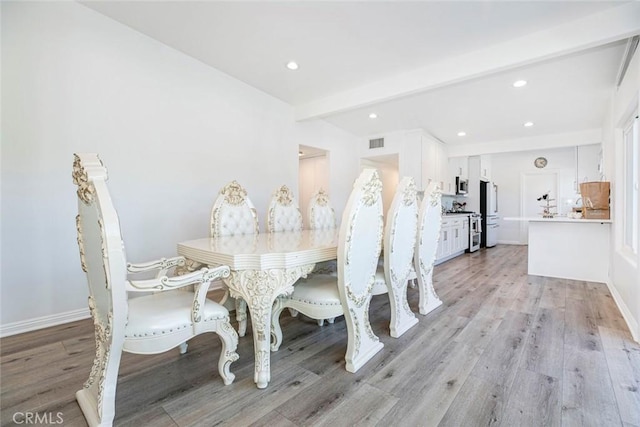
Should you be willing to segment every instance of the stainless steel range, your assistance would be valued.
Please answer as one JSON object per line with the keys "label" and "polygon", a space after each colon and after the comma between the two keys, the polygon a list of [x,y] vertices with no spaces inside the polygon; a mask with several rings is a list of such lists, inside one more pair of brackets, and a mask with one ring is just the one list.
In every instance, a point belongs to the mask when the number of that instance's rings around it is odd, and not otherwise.
{"label": "stainless steel range", "polygon": [[482,228],[482,215],[474,213],[470,215],[469,234],[469,247],[468,252],[474,252],[480,249],[481,242]]}

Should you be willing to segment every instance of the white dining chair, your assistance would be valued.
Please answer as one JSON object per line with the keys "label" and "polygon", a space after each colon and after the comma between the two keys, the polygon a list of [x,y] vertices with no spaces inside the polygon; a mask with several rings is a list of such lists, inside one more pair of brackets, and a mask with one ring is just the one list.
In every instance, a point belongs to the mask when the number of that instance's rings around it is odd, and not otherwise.
{"label": "white dining chair", "polygon": [[[309,201],[308,210],[308,218],[309,228],[313,230],[327,230],[336,228],[336,216],[334,208],[331,205],[328,193],[321,188],[313,194]],[[336,260],[330,260],[316,264],[311,274],[337,274],[337,267]],[[319,326],[323,326],[325,319],[318,319]],[[330,324],[334,323],[334,318],[330,318],[326,321]],[[291,308],[292,315],[295,315],[295,311]]]}
{"label": "white dining chair", "polygon": [[303,219],[297,202],[291,190],[286,185],[282,185],[275,190],[270,200],[267,213],[267,229],[269,233],[285,231],[301,231],[303,227]]}
{"label": "white dining chair", "polygon": [[441,191],[435,183],[431,183],[427,188],[423,199],[420,205],[420,211],[418,225],[418,238],[416,244],[414,258],[414,267],[417,274],[417,278],[419,293],[419,313],[425,315],[442,305],[442,302],[436,293],[433,284],[433,271],[439,239],[442,219],[441,198]]}
{"label": "white dining chair", "polygon": [[[253,235],[259,233],[259,224],[256,209],[249,197],[247,192],[238,182],[234,180],[221,189],[214,203],[211,211],[210,230],[210,236],[215,238],[221,236],[236,236]],[[234,298],[235,303],[236,319],[238,323],[238,330],[239,336],[244,337],[246,333],[247,325],[247,306],[246,302],[240,298]],[[225,295],[220,303],[224,304],[226,299],[230,297],[225,285],[221,284],[219,286],[225,288]]]}
{"label": "white dining chair", "polygon": [[[76,393],[76,398],[89,426],[110,426],[115,416],[115,401],[121,353],[156,354],[178,347],[184,354],[187,340],[202,333],[215,332],[222,342],[217,370],[226,385],[235,380],[229,366],[237,359],[238,335],[229,322],[229,313],[225,307],[205,297],[211,281],[229,274],[228,266],[200,270],[176,277],[167,277],[167,271],[185,262],[183,256],[140,264],[127,264],[118,217],[106,185],[107,171],[96,154],[74,154],[72,178],[77,187],[78,213],[76,218],[77,238],[82,269],[86,272],[89,290],[89,307],[95,330],[96,353],[89,377],[81,390]],[[129,280],[128,274],[158,271],[155,279]],[[182,292],[175,289],[194,285],[194,292]],[[142,294],[135,298],[128,298],[133,293]]]}
{"label": "white dining chair", "polygon": [[335,211],[331,205],[328,193],[321,188],[313,194],[309,201],[308,210],[308,216],[309,228],[314,230],[321,229],[331,229],[336,227],[336,218]]}
{"label": "white dining chair", "polygon": [[314,319],[323,319],[344,315],[347,324],[348,340],[345,359],[347,372],[355,372],[384,347],[372,331],[368,314],[377,262],[381,247],[383,230],[382,211],[382,185],[376,169],[365,169],[356,181],[344,211],[339,233],[338,248],[338,275],[314,275],[298,281],[291,295],[277,297],[272,313],[272,350],[276,351],[282,343],[282,330],[279,323],[280,314],[284,308],[290,307]]}
{"label": "white dining chair", "polygon": [[413,261],[416,244],[418,224],[418,209],[416,185],[412,177],[404,177],[400,182],[386,216],[383,246],[383,265],[378,264],[373,292],[373,295],[388,294],[391,309],[390,320],[390,336],[397,338],[419,322],[408,305],[407,294],[408,279],[413,269]]}

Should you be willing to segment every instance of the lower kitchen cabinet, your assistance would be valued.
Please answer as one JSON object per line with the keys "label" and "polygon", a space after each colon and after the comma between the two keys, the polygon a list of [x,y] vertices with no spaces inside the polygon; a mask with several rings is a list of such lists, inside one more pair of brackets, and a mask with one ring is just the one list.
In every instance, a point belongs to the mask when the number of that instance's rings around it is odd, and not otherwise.
{"label": "lower kitchen cabinet", "polygon": [[469,215],[452,215],[450,216],[443,216],[440,234],[440,239],[437,251],[435,265],[459,255],[463,254],[469,246]]}

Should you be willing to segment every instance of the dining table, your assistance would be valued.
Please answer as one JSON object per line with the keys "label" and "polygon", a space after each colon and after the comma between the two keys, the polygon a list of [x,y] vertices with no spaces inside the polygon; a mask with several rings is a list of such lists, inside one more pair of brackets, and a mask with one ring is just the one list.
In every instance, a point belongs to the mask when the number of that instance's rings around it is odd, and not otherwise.
{"label": "dining table", "polygon": [[186,258],[210,266],[227,265],[230,269],[230,276],[223,279],[232,297],[241,298],[246,301],[251,319],[255,362],[254,381],[260,389],[266,388],[270,380],[270,363],[271,319],[273,303],[278,296],[290,294],[296,281],[312,272],[317,263],[337,259],[338,228],[332,229],[308,230],[251,234],[202,238],[178,243],[177,252]]}

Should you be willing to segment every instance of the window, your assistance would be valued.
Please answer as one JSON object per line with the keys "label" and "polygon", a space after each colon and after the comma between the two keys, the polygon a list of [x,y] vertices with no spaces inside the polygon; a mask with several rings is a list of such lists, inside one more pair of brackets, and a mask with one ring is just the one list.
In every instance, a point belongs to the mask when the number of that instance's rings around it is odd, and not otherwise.
{"label": "window", "polygon": [[634,254],[638,254],[638,171],[639,163],[638,159],[640,152],[638,147],[639,143],[639,120],[637,114],[628,124],[624,129],[623,142],[624,176],[624,216],[623,220],[624,234],[624,246],[630,249]]}

